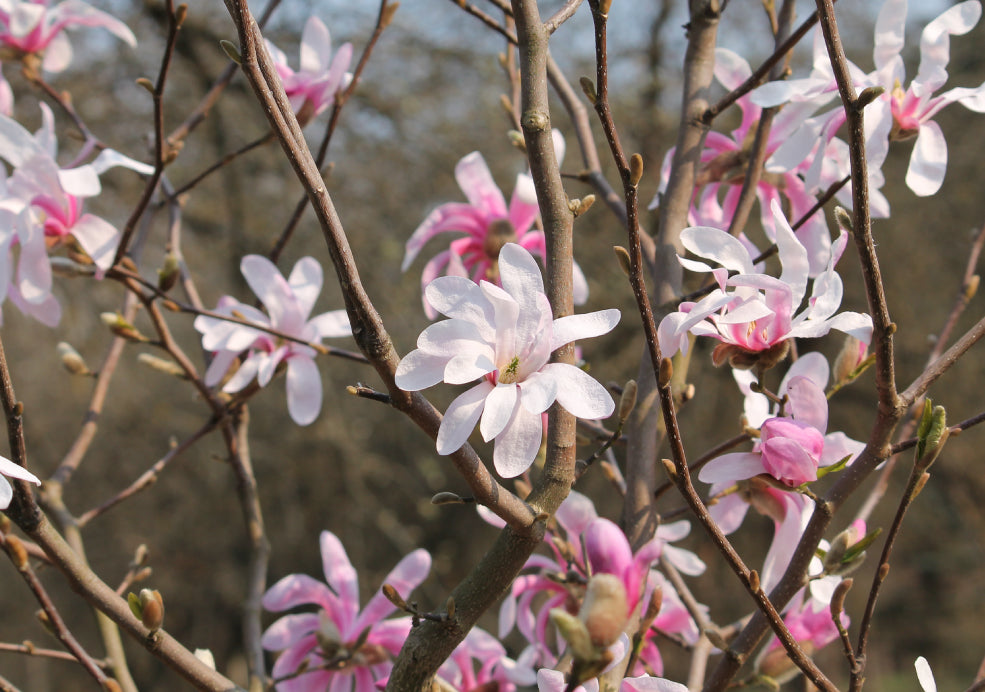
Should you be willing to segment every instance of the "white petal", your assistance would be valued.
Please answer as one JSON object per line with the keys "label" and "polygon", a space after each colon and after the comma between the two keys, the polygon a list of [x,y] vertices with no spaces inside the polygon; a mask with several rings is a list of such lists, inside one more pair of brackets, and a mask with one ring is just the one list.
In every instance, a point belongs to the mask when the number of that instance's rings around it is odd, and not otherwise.
{"label": "white petal", "polygon": [[518,387],[514,384],[502,384],[497,386],[487,395],[480,423],[480,431],[484,440],[489,441],[499,435],[510,421],[518,404]]}
{"label": "white petal", "polygon": [[316,365],[312,359],[301,355],[296,355],[288,359],[286,380],[288,411],[291,418],[299,425],[308,425],[316,419],[320,411],[322,403],[322,387],[320,375]]}
{"label": "white petal", "polygon": [[754,272],[752,260],[748,252],[739,240],[722,230],[709,227],[690,227],[684,229],[681,234],[681,241],[685,248],[698,255],[714,261],[727,269],[750,274]]}
{"label": "white petal", "polygon": [[940,128],[936,122],[931,121],[920,124],[919,133],[911,155],[909,167],[906,176],[906,184],[917,196],[929,196],[935,194],[940,188],[946,173],[947,159],[947,150],[946,141]]}
{"label": "white petal", "polygon": [[914,664],[920,685],[925,692],[937,692],[937,686],[932,671],[926,658],[921,656],[916,659]]}
{"label": "white petal", "polygon": [[454,452],[464,445],[475,426],[482,412],[486,397],[492,391],[493,385],[484,381],[457,397],[449,406],[440,425],[436,441],[436,447],[439,454],[446,455]]}
{"label": "white petal", "polygon": [[567,316],[556,319],[553,323],[553,336],[551,346],[552,351],[570,342],[606,334],[613,329],[620,319],[620,311],[616,309],[609,309],[591,313]]}
{"label": "white petal", "polygon": [[519,384],[521,402],[525,409],[532,413],[541,413],[547,410],[556,400],[558,388],[556,378],[537,371]]}
{"label": "white petal", "polygon": [[2,475],[27,481],[40,485],[41,481],[40,479],[23,467],[4,457],[0,456],[0,473]]}
{"label": "white petal", "polygon": [[435,356],[416,349],[407,354],[399,363],[395,375],[395,381],[398,387],[406,391],[418,391],[429,387],[442,381],[447,357]]}
{"label": "white petal", "polygon": [[552,375],[557,380],[557,401],[570,413],[580,418],[587,419],[605,418],[611,415],[615,407],[614,401],[606,389],[592,377],[573,365],[562,363],[547,364],[542,368],[541,373]]}
{"label": "white petal", "polygon": [[761,456],[755,453],[729,453],[721,456],[711,461],[699,471],[698,479],[706,483],[725,482],[731,482],[750,478],[765,472]]}
{"label": "white petal", "polygon": [[494,466],[502,478],[512,478],[518,476],[529,468],[535,459],[540,447],[543,433],[542,415],[528,412],[521,406],[516,406],[513,417],[504,430],[496,439],[494,449]]}
{"label": "white petal", "polygon": [[543,279],[539,267],[533,257],[526,249],[514,243],[508,243],[501,249],[499,257],[499,265],[502,287],[516,300],[521,303],[539,293],[544,293]]}

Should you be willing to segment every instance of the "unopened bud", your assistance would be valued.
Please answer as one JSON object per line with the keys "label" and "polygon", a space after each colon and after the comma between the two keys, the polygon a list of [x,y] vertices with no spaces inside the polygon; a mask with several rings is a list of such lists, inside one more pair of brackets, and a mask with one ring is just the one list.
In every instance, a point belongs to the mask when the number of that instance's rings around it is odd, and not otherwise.
{"label": "unopened bud", "polygon": [[629,162],[630,178],[630,182],[633,187],[638,186],[643,174],[644,169],[642,156],[635,152],[630,158]]}
{"label": "unopened bud", "polygon": [[856,102],[859,108],[864,108],[873,102],[886,91],[884,86],[871,86],[864,89],[858,94]]}
{"label": "unopened bud", "polygon": [[573,215],[577,217],[581,216],[587,212],[592,207],[596,200],[595,194],[590,194],[579,200],[577,206],[572,211]]}
{"label": "unopened bud", "polygon": [[143,77],[136,79],[136,84],[152,94],[154,94],[155,90],[154,84],[152,83],[150,79]]}
{"label": "unopened bud", "polygon": [[387,28],[391,23],[396,12],[400,5],[400,2],[394,2],[386,5],[380,18],[379,24],[381,29]]}
{"label": "unopened bud", "polygon": [[17,536],[11,535],[7,535],[4,540],[4,547],[10,558],[14,566],[20,571],[26,570],[28,566],[28,553],[23,543]]}
{"label": "unopened bud", "polygon": [[92,371],[89,369],[81,355],[68,343],[63,341],[57,344],[56,349],[62,364],[67,371],[74,375],[91,375]]}
{"label": "unopened bud", "polygon": [[512,119],[513,115],[513,105],[511,99],[505,94],[501,94],[499,101],[500,105],[507,117]]}
{"label": "unopened bud", "polygon": [[834,213],[835,219],[839,227],[845,230],[850,234],[854,232],[854,226],[852,216],[847,210],[839,206],[835,206]]}
{"label": "unopened bud", "polygon": [[598,5],[599,9],[599,13],[604,17],[608,15],[612,2],[612,0],[599,0]]}
{"label": "unopened bud", "polygon": [[408,605],[399,593],[396,588],[389,584],[384,583],[381,590],[383,594],[393,605],[402,610],[409,610]]}
{"label": "unopened bud", "polygon": [[165,257],[163,266],[158,271],[158,288],[163,292],[169,291],[177,282],[180,276],[181,270],[179,261],[176,255],[169,252]]}
{"label": "unopened bud", "polygon": [[672,359],[665,357],[660,360],[658,381],[660,388],[665,388],[670,384],[673,374],[674,369]]}
{"label": "unopened bud", "polygon": [[618,408],[618,419],[620,423],[625,422],[634,409],[637,402],[638,386],[636,381],[631,379],[624,385]]}
{"label": "unopened bud", "polygon": [[585,624],[581,619],[569,613],[562,608],[555,608],[550,611],[550,617],[561,636],[568,644],[576,659],[583,660],[589,660],[595,656],[595,651]]}
{"label": "unopened bud", "polygon": [[631,258],[628,250],[621,246],[614,246],[613,249],[620,267],[627,277],[631,275]]}
{"label": "unopened bud", "polygon": [[220,46],[227,56],[237,64],[242,64],[242,57],[238,47],[230,41],[224,39],[220,41]]}
{"label": "unopened bud", "polygon": [[758,572],[755,570],[750,570],[748,574],[748,586],[749,590],[756,594],[760,589],[760,578]]}
{"label": "unopened bud", "polygon": [[847,595],[853,584],[853,581],[850,577],[840,582],[833,592],[829,608],[832,619],[836,622],[840,622],[842,613],[844,609],[844,602]]}
{"label": "unopened bud", "polygon": [[594,106],[597,102],[597,93],[593,81],[587,77],[580,77],[579,82],[583,91],[590,102]]}
{"label": "unopened bud", "polygon": [[844,383],[854,376],[855,372],[864,361],[867,351],[867,345],[851,335],[847,335],[840,351],[835,360],[833,371],[835,383]]}
{"label": "unopened bud", "polygon": [[611,574],[599,573],[592,576],[588,583],[585,597],[578,616],[583,621],[590,640],[598,652],[606,649],[618,640],[627,623],[627,594],[622,580]]}
{"label": "unopened bud", "polygon": [[930,399],[926,399],[923,414],[918,429],[918,439],[916,455],[916,466],[918,470],[926,471],[935,461],[948,437],[949,433],[946,423],[946,412],[942,406],[931,407]]}
{"label": "unopened bud", "polygon": [[450,596],[447,600],[445,605],[447,616],[450,618],[454,618],[456,611],[456,606],[454,598]]}
{"label": "unopened bud", "polygon": [[526,147],[525,140],[521,132],[514,130],[510,130],[507,134],[512,145],[521,151],[526,152]]}
{"label": "unopened bud", "polygon": [[46,631],[53,636],[58,637],[59,635],[50,617],[46,611],[42,609],[40,609],[35,612],[35,617]]}
{"label": "unopened bud", "polygon": [[187,379],[187,375],[181,367],[172,361],[152,355],[148,353],[142,353],[137,356],[138,362],[160,372],[184,379]]}
{"label": "unopened bud", "polygon": [[163,623],[164,615],[164,608],[163,599],[159,591],[145,588],[141,590],[138,598],[140,607],[140,618],[143,625],[152,632],[160,629]]}
{"label": "unopened bud", "polygon": [[673,461],[666,458],[662,458],[661,462],[670,480],[676,482],[677,478],[677,472],[676,467]]}
{"label": "unopened bud", "polygon": [[143,343],[149,341],[136,328],[119,313],[105,312],[100,315],[101,320],[115,335],[126,339],[132,341]]}
{"label": "unopened bud", "polygon": [[464,504],[465,500],[460,496],[454,493],[446,491],[436,493],[431,499],[431,504],[435,505],[458,504]]}

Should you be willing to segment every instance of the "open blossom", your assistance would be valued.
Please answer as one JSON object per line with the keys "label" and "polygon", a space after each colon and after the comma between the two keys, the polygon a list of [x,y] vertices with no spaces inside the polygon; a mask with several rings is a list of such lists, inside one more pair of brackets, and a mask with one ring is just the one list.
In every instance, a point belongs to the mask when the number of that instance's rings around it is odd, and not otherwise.
{"label": "open blossom", "polygon": [[[314,359],[316,352],[308,343],[320,343],[323,338],[348,336],[352,333],[345,310],[330,311],[309,319],[309,315],[320,292],[323,279],[321,266],[311,257],[300,258],[286,280],[271,261],[259,255],[247,255],[241,262],[241,270],[248,284],[267,309],[267,314],[227,296],[221,298],[215,312],[228,317],[238,316],[259,326],[255,327],[204,315],[197,317],[193,325],[202,335],[203,349],[215,353],[205,376],[207,386],[217,385],[239,355],[245,351],[248,355],[222,389],[229,393],[240,391],[255,378],[260,386],[267,386],[281,363],[286,363],[288,412],[298,425],[308,425],[319,415],[322,399],[321,381]],[[288,340],[262,329],[268,328],[304,342]]]}
{"label": "open blossom", "polygon": [[[470,276],[474,281],[484,280],[499,283],[498,259],[501,248],[508,243],[516,243],[544,261],[546,250],[544,233],[533,226],[539,212],[533,179],[526,173],[519,173],[509,207],[493,179],[485,160],[479,152],[473,152],[459,161],[455,169],[455,178],[469,203],[450,203],[439,206],[418,227],[407,242],[402,271],[406,270],[429,240],[439,233],[465,233],[464,237],[451,241],[448,250],[440,252],[426,264],[422,274],[422,289],[442,273],[453,276]],[[578,265],[573,264],[574,304],[583,304],[588,298],[588,284]],[[560,161],[563,157],[564,143],[555,129],[554,147]],[[437,316],[425,301],[425,309],[431,319]]]}
{"label": "open blossom", "polygon": [[713,267],[703,262],[680,258],[681,265],[692,271],[711,272],[719,286],[697,303],[686,302],[662,320],[657,331],[660,346],[664,356],[671,356],[679,350],[686,351],[689,344],[688,333],[716,338],[721,342],[713,356],[716,364],[728,361],[735,367],[771,366],[786,353],[786,340],[794,338],[816,338],[835,328],[868,343],[871,338],[871,316],[847,311],[835,315],[842,298],[842,281],[833,268],[847,244],[847,235],[843,232],[833,245],[827,268],[814,281],[812,294],[805,308],[797,313],[808,287],[808,253],[790,227],[776,200],[773,206],[778,252],[782,267],[781,277],[777,278],[756,272],[748,249],[738,240],[724,231],[708,227],[691,227],[682,231],[681,240],[686,249],[721,266]]}
{"label": "open blossom", "polygon": [[13,496],[13,489],[7,477],[20,479],[40,485],[41,480],[21,466],[4,457],[0,456],[0,511],[8,508]]}
{"label": "open blossom", "polygon": [[[982,12],[979,0],[967,0],[951,7],[925,26],[921,36],[918,74],[905,89],[905,70],[902,56],[907,12],[907,0],[885,0],[876,22],[873,57],[876,70],[867,75],[853,65],[849,65],[856,88],[879,87],[886,89],[880,98],[866,108],[866,131],[884,133],[880,141],[870,136],[866,142],[867,158],[880,162],[884,160],[889,141],[916,138],[906,177],[907,186],[918,196],[934,195],[939,189],[946,174],[947,148],[942,131],[933,119],[944,107],[956,102],[976,112],[985,112],[985,83],[975,88],[959,87],[934,95],[948,80],[950,37],[965,34],[977,24]],[[813,99],[819,105],[836,96],[837,89],[832,70],[820,62],[828,60],[826,56],[815,60],[815,68],[809,78],[766,84],[753,94],[753,100],[764,107]],[[799,140],[809,139],[822,131],[831,135],[845,119],[844,110],[840,106],[821,118],[823,125],[815,130],[807,128],[791,136],[791,147],[810,150],[812,142]]]}
{"label": "open blossom", "polygon": [[[396,608],[379,590],[361,611],[357,575],[341,542],[332,532],[324,531],[319,539],[326,585],[306,575],[295,574],[284,577],[268,590],[261,601],[265,610],[278,612],[309,604],[318,607],[318,611],[286,615],[275,622],[264,632],[261,642],[265,649],[281,652],[271,671],[273,679],[285,678],[276,684],[277,692],[376,692],[376,681],[389,676],[393,660],[411,629],[411,617],[385,620]],[[427,551],[418,549],[403,558],[384,580],[404,598],[425,579],[430,569],[431,558]],[[310,671],[292,678],[300,670]]]}
{"label": "open blossom", "polygon": [[437,311],[451,318],[431,325],[417,339],[418,348],[403,358],[396,371],[396,385],[407,391],[418,391],[442,381],[451,384],[464,384],[480,378],[481,382],[455,399],[446,411],[437,436],[437,453],[450,455],[464,445],[478,421],[484,441],[495,440],[494,466],[502,477],[515,477],[531,466],[541,445],[543,426],[541,414],[556,401],[573,415],[588,419],[604,418],[612,414],[615,404],[606,389],[582,370],[570,364],[548,362],[552,352],[569,342],[608,333],[619,320],[619,311],[614,309],[554,319],[538,266],[529,252],[517,244],[506,244],[499,254],[499,270],[502,288],[484,280],[477,284],[464,277],[452,276],[435,278],[426,288],[426,298]]}
{"label": "open blossom", "polygon": [[[689,523],[683,520],[659,526],[651,539],[634,552],[622,530],[609,520],[598,516],[591,499],[572,490],[555,514],[559,529],[550,528],[544,540],[554,557],[536,554],[529,557],[523,569],[536,571],[517,577],[499,612],[499,635],[506,637],[515,626],[530,644],[517,661],[548,666],[556,666],[560,653],[555,651],[556,640],[549,634],[550,610],[561,607],[573,615],[579,613],[590,576],[596,574],[611,574],[619,579],[626,593],[626,617],[646,607],[658,586],[663,594],[661,609],[644,642],[639,655],[640,660],[655,671],[662,672],[662,660],[654,640],[657,632],[675,635],[693,643],[700,635],[691,617],[671,585],[652,566],[663,557],[683,574],[694,576],[704,572],[705,564],[694,553],[669,544],[685,537],[690,531]],[[494,515],[482,512],[487,521]],[[535,606],[535,599],[545,596],[543,600]]]}
{"label": "open blossom", "polygon": [[63,30],[79,26],[102,27],[132,47],[136,47],[136,40],[131,30],[120,20],[79,0],[66,0],[50,8],[48,0],[4,0],[0,5],[0,43],[6,56],[19,58],[28,54],[43,54],[42,68],[49,72],[60,72],[70,65],[73,56],[72,47]]}
{"label": "open blossom", "polygon": [[[0,157],[14,168],[9,177],[0,173],[0,212],[7,220],[0,235],[0,283],[10,287],[0,297],[9,296],[22,311],[51,326],[60,320],[60,306],[51,294],[52,274],[48,253],[53,248],[72,240],[90,257],[99,271],[98,276],[112,264],[119,240],[119,232],[109,222],[83,210],[84,199],[98,195],[101,190],[99,175],[110,168],[121,166],[146,175],[154,169],[107,148],[90,163],[70,168],[61,168],[57,162],[57,141],[54,129],[54,117],[47,105],[41,103],[42,127],[33,135],[11,118],[0,115]],[[9,254],[14,247],[19,247],[16,269],[12,265]]]}
{"label": "open blossom", "polygon": [[299,69],[295,71],[289,65],[285,54],[270,42],[265,42],[293,109],[302,124],[326,110],[333,102],[336,92],[345,87],[351,80],[352,76],[348,71],[353,55],[352,43],[344,43],[333,56],[330,32],[321,20],[313,16],[307,20],[302,34]]}
{"label": "open blossom", "polygon": [[[728,227],[737,208],[750,158],[754,136],[763,111],[747,94],[736,101],[743,115],[739,126],[729,134],[709,131],[704,144],[693,204],[689,212],[688,222],[695,226]],[[755,190],[759,203],[762,226],[769,240],[775,241],[776,229],[770,205],[785,198],[789,204],[791,218],[800,218],[814,207],[816,199],[806,186],[803,176],[812,163],[803,156],[792,165],[774,172],[771,168],[771,158],[783,145],[792,133],[801,128],[803,121],[815,108],[811,103],[795,103],[780,111],[773,120],[766,146],[766,172],[761,177]],[[807,249],[811,277],[816,276],[823,271],[829,259],[831,242],[823,212],[815,210],[798,231],[798,237]],[[745,58],[725,48],[717,48],[715,54],[714,75],[728,89],[735,89],[753,73]],[[661,172],[661,187],[651,204],[651,209],[659,205],[660,197],[666,188],[675,151],[671,149],[665,158]]]}

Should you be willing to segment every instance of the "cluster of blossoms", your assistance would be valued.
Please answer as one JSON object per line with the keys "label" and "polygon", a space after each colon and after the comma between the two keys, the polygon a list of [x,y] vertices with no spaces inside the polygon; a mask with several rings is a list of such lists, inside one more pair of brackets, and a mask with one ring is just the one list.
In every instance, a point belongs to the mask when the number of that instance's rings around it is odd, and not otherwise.
{"label": "cluster of blossoms", "polygon": [[619,311],[614,309],[554,319],[538,265],[529,252],[515,243],[503,245],[498,260],[501,287],[481,279],[478,284],[462,276],[438,277],[425,288],[426,301],[438,312],[451,318],[431,325],[418,337],[417,348],[402,359],[396,371],[396,385],[407,391],[421,390],[442,381],[458,385],[480,379],[480,383],[456,398],[446,411],[437,436],[437,453],[450,455],[464,445],[478,421],[484,441],[495,440],[493,460],[497,473],[510,479],[528,470],[541,446],[544,413],[555,401],[575,416],[587,419],[607,418],[614,411],[614,402],[604,387],[579,368],[565,363],[548,363],[551,353],[568,342],[608,333],[619,320]]}
{"label": "cluster of blossoms", "polygon": [[233,375],[223,384],[223,392],[232,393],[240,391],[255,379],[262,388],[269,383],[282,363],[286,364],[286,381],[288,409],[291,418],[300,425],[312,424],[321,409],[322,393],[320,376],[314,361],[316,350],[313,346],[324,338],[343,337],[352,334],[345,310],[330,311],[308,319],[324,283],[321,265],[311,257],[300,258],[286,280],[271,261],[259,255],[247,255],[241,262],[241,271],[248,284],[266,308],[266,314],[229,296],[220,299],[215,312],[217,316],[199,315],[193,325],[202,335],[203,348],[214,354],[204,377],[208,387],[219,384],[231,366],[245,353],[245,357]]}
{"label": "cluster of blossoms", "polygon": [[63,169],[57,162],[57,144],[53,114],[46,105],[41,104],[42,126],[34,135],[10,117],[0,115],[0,156],[11,168],[9,175],[0,168],[0,299],[9,298],[21,311],[50,326],[57,324],[61,313],[60,306],[52,294],[52,268],[49,252],[60,245],[78,251],[76,256],[95,265],[97,277],[111,266],[119,240],[119,234],[115,227],[104,219],[83,211],[84,200],[99,194],[101,190],[99,175],[112,167],[122,166],[147,176],[153,169],[111,150],[103,150],[91,163]]}
{"label": "cluster of blossoms", "polygon": [[[550,668],[558,664],[565,643],[549,628],[551,609],[560,608],[574,615],[582,607],[588,583],[593,575],[608,574],[618,578],[625,593],[625,620],[645,613],[654,601],[654,594],[658,592],[660,607],[645,635],[636,670],[629,673],[638,675],[648,670],[660,675],[663,671],[662,658],[653,638],[659,633],[674,635],[691,644],[698,640],[699,630],[673,587],[653,565],[663,558],[683,574],[696,577],[704,572],[705,564],[693,553],[669,544],[685,538],[690,530],[689,522],[681,521],[659,526],[651,538],[634,553],[621,529],[608,519],[599,517],[591,500],[577,491],[572,491],[555,513],[556,526],[552,526],[544,538],[552,556],[532,555],[523,568],[527,573],[517,578],[502,605],[499,616],[499,636],[504,638],[516,627],[529,644],[516,660],[521,667],[543,666]],[[623,659],[626,642],[616,642],[611,650],[615,662]],[[480,507],[483,518],[493,525],[502,526],[502,521]]]}
{"label": "cluster of blossoms", "polygon": [[303,30],[300,51],[299,69],[295,71],[289,65],[286,55],[268,40],[266,45],[293,109],[302,125],[323,112],[332,104],[338,91],[347,87],[353,77],[348,71],[352,60],[353,48],[351,43],[344,43],[333,56],[330,32],[321,20],[313,16],[308,19]]}

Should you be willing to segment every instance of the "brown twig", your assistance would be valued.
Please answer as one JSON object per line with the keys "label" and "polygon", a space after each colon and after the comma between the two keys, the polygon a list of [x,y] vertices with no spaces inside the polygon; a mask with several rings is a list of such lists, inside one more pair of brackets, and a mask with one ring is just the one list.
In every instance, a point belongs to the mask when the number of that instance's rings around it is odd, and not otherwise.
{"label": "brown twig", "polygon": [[181,23],[187,10],[187,6],[181,5],[182,17],[178,15],[173,0],[166,0],[166,11],[168,22],[168,32],[157,79],[152,91],[154,132],[154,171],[148,179],[140,198],[125,223],[113,262],[115,266],[126,255],[137,224],[149,205],[163,173],[164,168],[175,151],[166,146],[164,127],[163,95],[167,77],[174,54]]}

